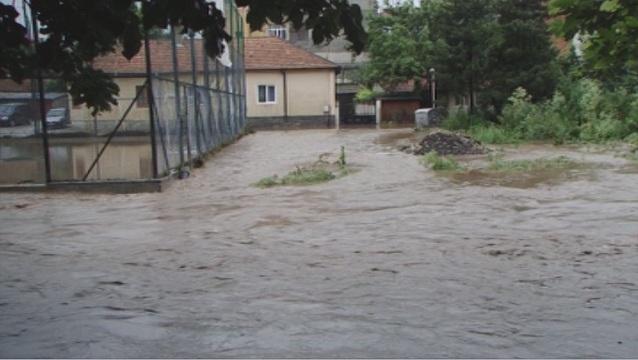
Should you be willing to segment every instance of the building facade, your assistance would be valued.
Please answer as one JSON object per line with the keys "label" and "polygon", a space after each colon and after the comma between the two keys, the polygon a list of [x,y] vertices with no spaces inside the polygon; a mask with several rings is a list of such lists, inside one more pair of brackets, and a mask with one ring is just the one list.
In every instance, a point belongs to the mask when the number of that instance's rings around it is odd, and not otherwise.
{"label": "building facade", "polygon": [[247,119],[249,127],[255,129],[302,128],[334,128],[337,122],[336,103],[336,79],[338,66],[331,62],[276,37],[264,36],[247,38],[245,42]]}

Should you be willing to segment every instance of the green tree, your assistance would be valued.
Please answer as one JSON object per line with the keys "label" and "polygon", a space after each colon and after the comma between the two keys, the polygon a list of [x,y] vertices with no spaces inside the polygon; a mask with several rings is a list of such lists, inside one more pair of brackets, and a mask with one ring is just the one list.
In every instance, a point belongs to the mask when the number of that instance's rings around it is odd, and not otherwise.
{"label": "green tree", "polygon": [[370,60],[363,69],[363,81],[373,84],[378,84],[388,91],[404,81],[422,78],[427,72],[428,67],[427,59],[431,51],[432,43],[430,39],[429,24],[422,8],[415,7],[410,4],[387,9],[383,16],[377,16],[371,19],[369,25],[369,36],[368,51]]}
{"label": "green tree", "polygon": [[434,37],[437,41],[433,54],[433,64],[437,71],[440,81],[452,93],[468,95],[470,99],[470,111],[475,113],[477,93],[487,89],[491,81],[490,60],[492,55],[499,47],[502,41],[494,0],[446,0],[441,3],[433,18],[432,28]]}
{"label": "green tree", "polygon": [[557,53],[552,44],[549,30],[546,20],[548,16],[545,0],[499,0],[496,4],[499,25],[503,41],[493,51],[489,66],[489,87],[481,95],[481,99],[493,107],[495,113],[499,113],[514,90],[520,87],[524,87],[535,102],[547,99],[553,95],[559,75],[559,68],[557,62]]}
{"label": "green tree", "polygon": [[[223,52],[224,42],[232,39],[225,29],[226,21],[221,10],[216,8],[215,3],[207,0],[31,0],[30,6],[38,21],[42,40],[35,53],[26,35],[28,30],[16,21],[18,13],[13,6],[0,4],[0,77],[9,77],[17,81],[33,75],[36,67],[47,73],[59,75],[67,85],[75,104],[86,104],[96,112],[108,110],[115,104],[119,89],[108,74],[92,68],[92,62],[95,58],[121,49],[122,55],[129,59],[140,51],[144,30],[166,29],[171,25],[179,27],[186,33],[190,31],[202,32],[207,52],[212,58]],[[237,6],[250,6],[247,20],[254,30],[269,22],[279,23],[290,22],[297,28],[303,26],[313,30],[313,40],[318,43],[331,40],[344,32],[354,52],[361,52],[366,42],[366,34],[361,24],[362,16],[360,6],[350,5],[347,0],[236,0]]]}
{"label": "green tree", "polygon": [[553,25],[556,32],[568,39],[572,39],[578,33],[584,41],[584,56],[587,67],[602,78],[611,76],[618,77],[624,76],[628,72],[638,72],[638,17],[638,2],[634,0],[550,0],[550,14],[557,19]]}

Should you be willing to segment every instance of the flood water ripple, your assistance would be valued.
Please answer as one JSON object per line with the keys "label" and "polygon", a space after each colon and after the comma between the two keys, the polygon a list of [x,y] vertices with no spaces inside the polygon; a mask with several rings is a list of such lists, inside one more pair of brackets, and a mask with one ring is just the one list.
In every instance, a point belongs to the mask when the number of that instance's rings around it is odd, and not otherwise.
{"label": "flood water ripple", "polygon": [[[638,357],[638,189],[638,172],[625,171],[630,165],[608,154],[582,152],[577,149],[530,146],[509,150],[514,157],[563,155],[601,165],[571,176],[520,186],[439,176],[420,165],[415,157],[395,150],[393,141],[410,137],[406,130],[351,130],[339,131],[266,132],[248,136],[218,154],[188,180],[176,183],[164,194],[117,195],[55,194],[1,194],[0,201],[0,357],[548,357]],[[327,152],[337,152],[344,145],[348,160],[360,171],[328,183],[314,186],[261,189],[250,186],[263,177],[284,173]]]}

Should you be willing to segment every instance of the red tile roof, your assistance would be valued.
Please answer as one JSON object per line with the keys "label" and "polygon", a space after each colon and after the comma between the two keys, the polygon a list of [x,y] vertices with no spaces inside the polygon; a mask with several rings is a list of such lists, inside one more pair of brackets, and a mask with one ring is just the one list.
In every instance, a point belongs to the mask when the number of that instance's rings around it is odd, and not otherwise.
{"label": "red tile roof", "polygon": [[[127,60],[119,51],[96,59],[93,64],[94,68],[99,69],[111,74],[117,75],[146,74],[145,51],[143,46],[139,53],[130,60]],[[170,39],[162,39],[160,40],[151,40],[149,44],[151,55],[152,71],[162,73],[171,72],[173,67]],[[190,40],[182,40],[177,47],[177,55],[180,72],[190,72],[191,68]],[[202,71],[203,63],[203,52],[201,40],[195,40],[195,46],[197,62],[196,66],[198,71]],[[214,62],[210,60],[210,65],[214,66]]]}
{"label": "red tile roof", "polygon": [[245,56],[246,70],[269,70],[292,69],[334,69],[338,67],[336,64],[299,47],[275,37],[250,37],[245,39]]}
{"label": "red tile roof", "polygon": [[[274,37],[256,37],[245,39],[245,65],[247,70],[311,69],[337,69],[337,65],[310,52]],[[118,52],[107,55],[96,59],[93,64],[96,69],[100,69],[108,73],[116,75],[146,74],[144,46],[141,51],[129,61]],[[151,52],[152,71],[161,73],[172,72],[172,65],[171,40],[162,39],[160,40],[151,40],[149,44]],[[190,40],[182,40],[177,49],[178,65],[181,72],[191,72]],[[203,63],[203,49],[201,40],[195,40],[195,49],[197,61],[196,66],[198,71],[202,71]],[[215,65],[215,61],[210,61],[211,66]]]}

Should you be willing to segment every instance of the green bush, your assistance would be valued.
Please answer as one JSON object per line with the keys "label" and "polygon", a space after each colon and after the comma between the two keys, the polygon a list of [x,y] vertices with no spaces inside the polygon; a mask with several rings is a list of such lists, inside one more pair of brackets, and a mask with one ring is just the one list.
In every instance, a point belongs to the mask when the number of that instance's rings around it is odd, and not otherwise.
{"label": "green bush", "polygon": [[474,139],[486,144],[514,144],[520,142],[520,135],[517,131],[494,125],[478,125],[471,128],[468,132]]}
{"label": "green bush", "polygon": [[438,155],[436,152],[431,152],[423,156],[421,160],[422,164],[426,165],[435,171],[460,171],[464,168],[456,161],[454,159]]}
{"label": "green bush", "polygon": [[635,132],[625,138],[624,141],[635,146],[638,146],[638,132]]}
{"label": "green bush", "polygon": [[441,124],[441,127],[447,130],[454,131],[463,130],[467,130],[474,126],[480,125],[486,122],[483,117],[479,114],[471,114],[462,108],[456,108],[451,111]]}
{"label": "green bush", "polygon": [[579,80],[564,80],[552,99],[539,104],[535,104],[524,89],[517,89],[509,100],[499,119],[501,126],[518,134],[522,140],[548,140],[560,143],[572,141],[603,142],[613,140],[620,140],[638,131],[638,96],[623,89],[613,90],[605,90],[599,82],[588,79]]}
{"label": "green bush", "polygon": [[479,115],[472,115],[461,109],[454,110],[442,123],[442,127],[453,131],[464,130],[481,142],[495,144],[505,144],[520,141],[551,141],[559,143],[584,141],[589,142],[602,142],[622,140],[638,132],[638,94],[623,88],[607,89],[598,81],[586,78],[576,79],[566,77],[561,80],[553,98],[536,104],[524,88],[516,89],[503,109],[496,124],[486,121]]}

